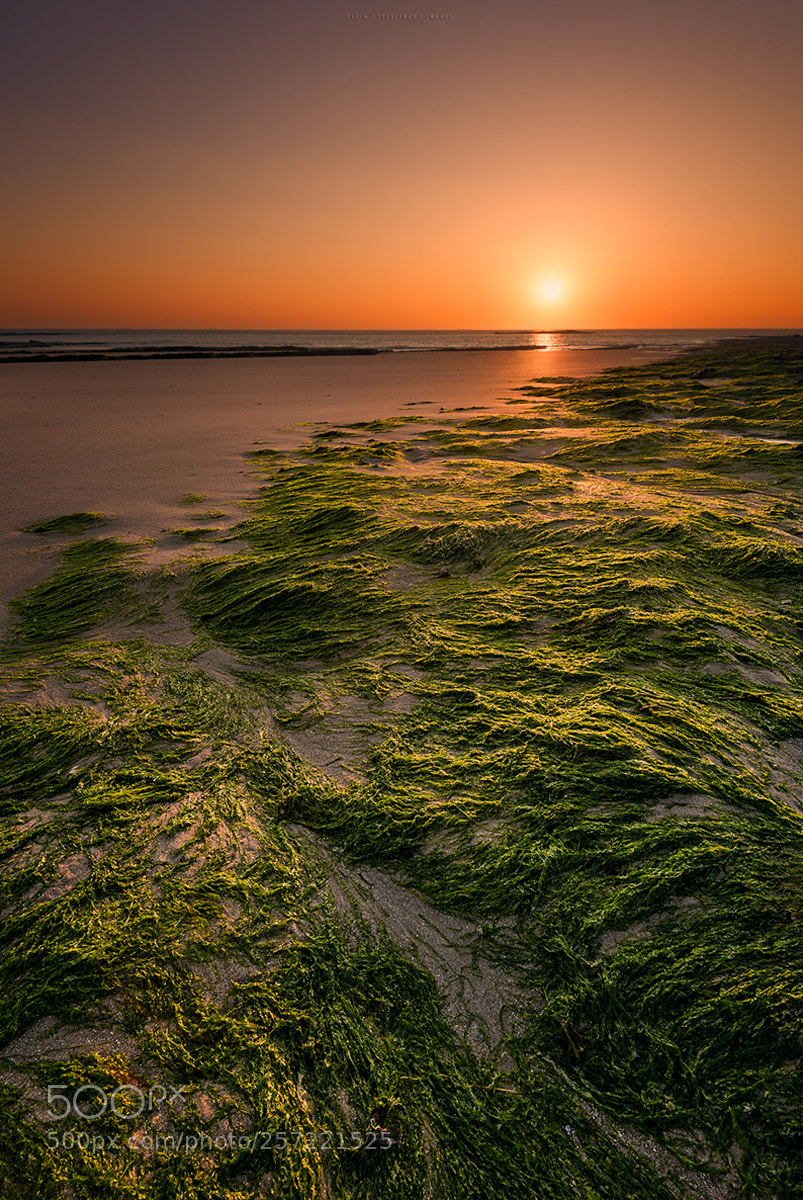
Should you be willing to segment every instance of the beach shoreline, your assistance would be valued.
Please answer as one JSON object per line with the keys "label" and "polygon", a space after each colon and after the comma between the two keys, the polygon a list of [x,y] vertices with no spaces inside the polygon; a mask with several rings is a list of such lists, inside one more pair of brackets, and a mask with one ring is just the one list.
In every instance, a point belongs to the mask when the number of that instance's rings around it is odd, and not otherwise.
{"label": "beach shoreline", "polygon": [[270,358],[3,363],[0,367],[0,467],[5,492],[0,523],[0,604],[47,574],[53,556],[35,535],[20,532],[27,525],[73,511],[92,511],[116,518],[108,531],[118,537],[161,539],[163,531],[187,522],[180,498],[185,493],[204,493],[213,507],[228,505],[233,515],[255,488],[244,455],[258,442],[285,449],[306,439],[306,423],[375,420],[407,413],[422,416],[444,409],[500,408],[533,378],[543,375],[586,377],[610,368],[664,360],[667,354],[628,350],[506,351],[449,350],[357,356],[308,356]]}

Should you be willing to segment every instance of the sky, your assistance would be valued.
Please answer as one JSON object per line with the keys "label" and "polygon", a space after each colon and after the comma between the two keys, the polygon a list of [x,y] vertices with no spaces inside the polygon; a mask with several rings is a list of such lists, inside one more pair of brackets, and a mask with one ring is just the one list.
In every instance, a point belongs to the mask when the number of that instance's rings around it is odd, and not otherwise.
{"label": "sky", "polygon": [[0,65],[4,184],[0,198],[0,325],[13,328],[489,329],[803,326],[803,5],[794,0],[444,0],[444,7],[309,0],[5,0]]}

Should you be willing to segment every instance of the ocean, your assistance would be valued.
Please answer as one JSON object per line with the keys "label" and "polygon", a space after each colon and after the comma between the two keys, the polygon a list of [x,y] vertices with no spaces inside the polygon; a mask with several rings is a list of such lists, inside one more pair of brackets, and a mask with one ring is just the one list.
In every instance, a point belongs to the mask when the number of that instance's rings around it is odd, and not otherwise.
{"label": "ocean", "polygon": [[0,331],[0,361],[61,361],[167,357],[225,357],[273,355],[397,353],[438,351],[543,350],[628,350],[672,354],[731,338],[778,336],[803,333],[801,329],[699,329],[531,330],[225,330],[17,329]]}

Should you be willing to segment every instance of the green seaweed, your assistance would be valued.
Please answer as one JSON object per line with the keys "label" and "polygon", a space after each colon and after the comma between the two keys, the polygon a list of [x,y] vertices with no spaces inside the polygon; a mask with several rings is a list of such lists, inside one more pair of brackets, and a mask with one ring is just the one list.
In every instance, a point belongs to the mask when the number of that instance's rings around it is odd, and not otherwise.
{"label": "green seaweed", "polygon": [[193,542],[203,540],[208,540],[221,532],[220,527],[198,527],[196,528],[178,528],[168,531],[172,536],[181,538],[186,541]]}
{"label": "green seaweed", "polygon": [[[410,438],[407,418],[322,430],[295,453],[251,454],[261,486],[236,532],[249,551],[193,561],[146,593],[178,605],[200,633],[193,646],[85,637],[113,615],[136,614],[144,590],[125,545],[106,539],[69,546],[51,578],[16,601],[20,624],[4,650],[0,754],[6,932],[0,975],[6,1040],[49,1018],[89,1030],[115,1029],[127,1049],[76,1054],[67,1062],[17,1053],[2,1099],[0,1173],[12,1195],[447,1197],[591,1197],[607,1200],[796,1195],[801,1189],[801,807],[803,719],[802,457],[791,441],[801,426],[803,353],[794,345],[737,347],[581,380],[537,380],[528,414],[421,422]],[[183,1084],[194,1099],[178,1112],[97,1118],[92,1130],[124,1135],[119,1153],[49,1146],[41,1113],[48,1084],[111,1086]],[[516,986],[515,1022],[471,1040],[463,1017],[497,971]],[[371,890],[392,887],[429,902],[412,946],[372,905]],[[469,965],[456,994],[448,960],[426,957],[433,922],[448,941],[460,919]],[[375,1152],[345,1137],[322,1148],[319,1131],[373,1131],[393,1129],[392,1147]],[[188,1153],[176,1138],[223,1137],[222,1150]],[[389,437],[381,443],[334,445],[369,432]],[[63,687],[58,708],[48,703],[50,679]]]}
{"label": "green seaweed", "polygon": [[79,534],[95,525],[106,523],[108,519],[102,514],[90,512],[77,512],[38,522],[22,527],[22,531],[44,535],[54,533]]}
{"label": "green seaweed", "polygon": [[88,630],[111,617],[135,601],[136,574],[125,564],[136,548],[112,538],[88,540],[72,544],[64,549],[59,565],[51,577],[29,589],[23,596],[13,599],[10,608],[19,616],[22,632],[31,641],[46,641],[71,637]]}

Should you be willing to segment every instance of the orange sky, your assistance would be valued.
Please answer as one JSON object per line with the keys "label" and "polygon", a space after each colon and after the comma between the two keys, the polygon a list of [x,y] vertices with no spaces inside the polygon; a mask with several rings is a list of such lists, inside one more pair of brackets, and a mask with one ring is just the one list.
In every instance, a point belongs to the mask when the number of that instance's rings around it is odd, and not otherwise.
{"label": "orange sky", "polygon": [[[803,73],[799,66],[803,9],[797,1],[697,0],[570,0],[550,7],[523,0],[459,0],[441,9],[343,6],[311,0],[280,6],[254,0],[119,0],[113,6],[99,0],[32,0],[13,17],[0,62],[5,117],[1,326],[286,328],[793,327],[803,326]],[[538,289],[546,278],[561,282],[561,296],[545,302]]]}

